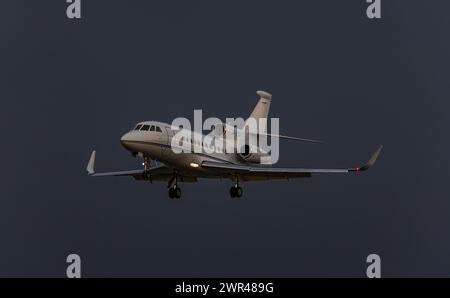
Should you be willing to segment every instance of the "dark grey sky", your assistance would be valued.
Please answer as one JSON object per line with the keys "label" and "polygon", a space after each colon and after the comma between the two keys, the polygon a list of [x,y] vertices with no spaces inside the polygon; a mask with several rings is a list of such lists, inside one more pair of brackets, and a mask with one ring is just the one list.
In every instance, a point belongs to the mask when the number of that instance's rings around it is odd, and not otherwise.
{"label": "dark grey sky", "polygon": [[[0,122],[2,130],[0,185],[0,276],[65,276],[65,258],[70,252],[81,255],[83,276],[208,277],[249,277],[365,276],[365,256],[375,252],[382,257],[382,276],[450,276],[450,222],[448,113],[449,109],[450,75],[450,2],[442,1],[383,0],[383,20],[371,21],[365,17],[366,1],[171,1],[82,1],[82,21],[67,20],[64,0],[21,1],[7,0],[0,4]],[[256,102],[258,88],[274,93],[271,116],[280,117],[283,134],[324,139],[326,146],[282,142],[280,166],[345,167],[363,163],[380,144],[386,146],[374,170],[361,176],[323,176],[301,181],[246,184],[243,200],[228,198],[229,181],[209,181],[183,186],[183,200],[168,200],[165,184],[140,183],[128,178],[92,179],[84,173],[91,149],[98,149],[97,168],[107,170],[133,169],[140,163],[119,146],[119,137],[140,120],[170,121],[177,116],[193,117],[193,108],[202,108],[206,116],[247,116]]]}

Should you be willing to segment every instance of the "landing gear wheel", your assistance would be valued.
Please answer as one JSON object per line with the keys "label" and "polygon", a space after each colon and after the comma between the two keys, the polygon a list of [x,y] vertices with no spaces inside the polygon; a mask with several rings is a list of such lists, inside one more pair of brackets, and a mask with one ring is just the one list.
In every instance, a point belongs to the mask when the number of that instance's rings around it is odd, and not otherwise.
{"label": "landing gear wheel", "polygon": [[237,187],[235,193],[236,191],[236,197],[241,198],[243,194],[243,191],[241,187],[239,186]]}
{"label": "landing gear wheel", "polygon": [[230,196],[233,198],[237,197],[236,196],[236,188],[235,187],[231,187],[230,190]]}
{"label": "landing gear wheel", "polygon": [[149,172],[145,172],[145,170],[142,174],[142,178],[146,180],[150,180],[150,173]]}
{"label": "landing gear wheel", "polygon": [[172,187],[170,188],[169,189],[169,198],[170,198],[174,199],[172,198],[180,199],[181,197],[181,189],[178,187]]}
{"label": "landing gear wheel", "polygon": [[181,189],[177,187],[176,189],[175,187],[175,197],[178,199],[182,198],[181,197]]}
{"label": "landing gear wheel", "polygon": [[243,191],[241,187],[240,186],[236,187],[234,186],[230,188],[230,196],[233,198],[241,198],[243,194]]}

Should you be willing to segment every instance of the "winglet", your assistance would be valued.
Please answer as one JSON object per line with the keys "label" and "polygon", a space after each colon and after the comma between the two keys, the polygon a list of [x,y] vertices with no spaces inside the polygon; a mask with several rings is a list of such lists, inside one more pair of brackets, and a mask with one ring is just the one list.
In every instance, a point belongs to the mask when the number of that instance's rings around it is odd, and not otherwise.
{"label": "winglet", "polygon": [[354,169],[351,170],[356,171],[358,172],[361,171],[366,171],[370,169],[375,163],[377,159],[383,148],[383,146],[380,146],[376,152],[375,152],[367,163],[361,167],[358,167]]}
{"label": "winglet", "polygon": [[93,175],[95,173],[94,169],[95,161],[96,152],[95,149],[92,153],[87,166],[86,169],[89,175]]}

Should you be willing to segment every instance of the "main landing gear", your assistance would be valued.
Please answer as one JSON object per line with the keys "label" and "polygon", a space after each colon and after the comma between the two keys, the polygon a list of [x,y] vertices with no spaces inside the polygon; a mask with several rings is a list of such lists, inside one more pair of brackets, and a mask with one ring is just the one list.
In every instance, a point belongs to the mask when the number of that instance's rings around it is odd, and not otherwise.
{"label": "main landing gear", "polygon": [[181,189],[179,188],[177,184],[178,180],[176,174],[175,174],[173,178],[168,182],[168,190],[169,198],[174,199],[180,199],[181,197]]}
{"label": "main landing gear", "polygon": [[230,196],[233,198],[241,198],[243,194],[243,190],[242,187],[239,186],[239,180],[237,176],[236,175],[235,184],[234,186],[230,188]]}
{"label": "main landing gear", "polygon": [[230,188],[230,196],[233,198],[241,198],[243,194],[243,192],[242,187],[238,186],[234,186]]}
{"label": "main landing gear", "polygon": [[174,199],[174,198],[179,199],[181,198],[181,189],[179,187],[175,186],[170,188],[169,189],[168,194],[169,192],[169,198]]}

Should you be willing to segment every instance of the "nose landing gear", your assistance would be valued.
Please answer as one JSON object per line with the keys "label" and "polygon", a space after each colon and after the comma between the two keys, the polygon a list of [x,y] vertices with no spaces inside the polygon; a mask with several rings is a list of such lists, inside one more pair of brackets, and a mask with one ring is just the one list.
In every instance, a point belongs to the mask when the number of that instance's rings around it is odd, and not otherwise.
{"label": "nose landing gear", "polygon": [[174,198],[179,199],[181,198],[181,190],[178,186],[177,184],[178,180],[176,173],[168,183],[168,190],[169,198],[174,199]]}
{"label": "nose landing gear", "polygon": [[151,159],[148,157],[144,157],[144,161],[143,166],[144,166],[143,177],[146,179],[150,179],[150,173],[149,171],[151,166],[150,162],[151,164]]}
{"label": "nose landing gear", "polygon": [[234,186],[230,188],[230,196],[233,198],[241,198],[243,194],[243,190],[242,187],[239,186],[239,178],[237,175],[235,179],[235,184]]}

